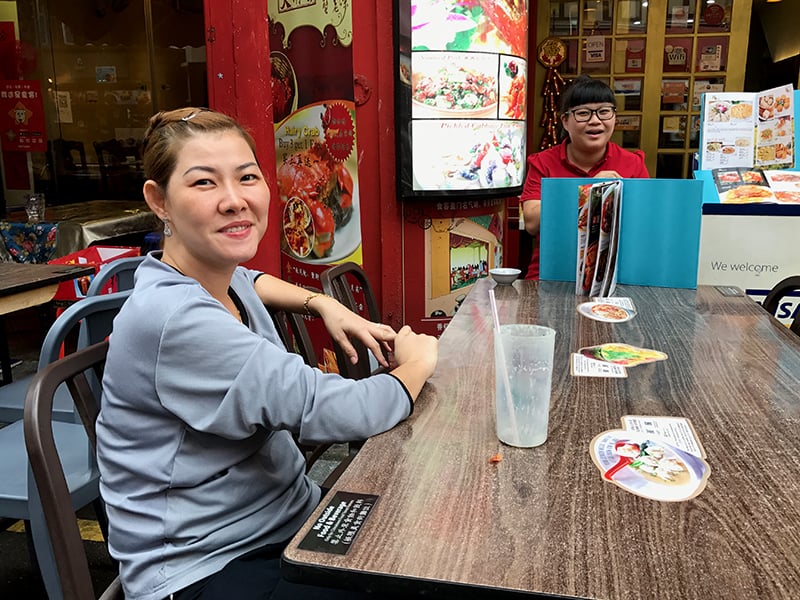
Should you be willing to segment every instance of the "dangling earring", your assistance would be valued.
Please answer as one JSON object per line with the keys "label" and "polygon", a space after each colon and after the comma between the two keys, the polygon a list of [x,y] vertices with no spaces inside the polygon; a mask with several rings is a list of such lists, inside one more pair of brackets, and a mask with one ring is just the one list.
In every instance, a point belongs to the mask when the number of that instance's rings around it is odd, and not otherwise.
{"label": "dangling earring", "polygon": [[164,217],[163,222],[164,227],[163,229],[163,233],[165,237],[171,237],[172,235],[172,231],[169,225],[169,219]]}

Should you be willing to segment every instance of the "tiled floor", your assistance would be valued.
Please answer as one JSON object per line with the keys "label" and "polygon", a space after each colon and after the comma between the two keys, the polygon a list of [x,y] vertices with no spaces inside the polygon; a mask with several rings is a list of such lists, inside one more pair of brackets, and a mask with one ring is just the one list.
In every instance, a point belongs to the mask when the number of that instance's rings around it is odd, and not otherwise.
{"label": "tiled floor", "polygon": [[[0,516],[0,599],[46,600],[47,596],[37,570],[32,564],[28,550],[27,538],[21,523],[9,519],[3,520]],[[23,360],[12,372],[15,379],[35,371],[38,358],[38,348],[44,336],[44,329],[39,323],[46,316],[32,309],[18,314],[15,320],[6,322],[6,331],[12,356]],[[78,516],[82,523],[82,533],[96,590],[103,590],[116,575],[116,567],[112,562],[101,539],[91,506],[79,511]],[[347,445],[334,445],[315,463],[308,475],[320,484],[348,453]]]}

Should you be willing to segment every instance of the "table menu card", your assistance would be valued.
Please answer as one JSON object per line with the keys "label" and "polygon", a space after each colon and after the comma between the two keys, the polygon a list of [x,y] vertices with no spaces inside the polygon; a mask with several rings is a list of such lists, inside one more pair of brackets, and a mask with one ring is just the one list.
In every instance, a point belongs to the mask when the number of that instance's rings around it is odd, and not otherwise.
{"label": "table menu card", "polygon": [[582,295],[607,296],[613,293],[616,285],[620,218],[620,207],[622,200],[622,180],[615,180],[580,186],[578,197],[578,248],[578,260],[576,276],[576,294]]}

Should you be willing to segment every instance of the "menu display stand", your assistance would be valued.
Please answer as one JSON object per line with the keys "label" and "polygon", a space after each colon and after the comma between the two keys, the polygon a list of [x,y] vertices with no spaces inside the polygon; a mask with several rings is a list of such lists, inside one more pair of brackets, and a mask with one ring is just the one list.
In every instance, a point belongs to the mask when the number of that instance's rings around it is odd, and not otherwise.
{"label": "menu display stand", "polygon": [[[624,198],[621,205],[617,282],[621,284],[684,288],[694,289],[697,284],[703,181],[692,180],[623,179]],[[540,239],[540,278],[544,280],[575,281],[577,252],[578,187],[583,184],[596,183],[598,179],[582,178],[543,178]]]}

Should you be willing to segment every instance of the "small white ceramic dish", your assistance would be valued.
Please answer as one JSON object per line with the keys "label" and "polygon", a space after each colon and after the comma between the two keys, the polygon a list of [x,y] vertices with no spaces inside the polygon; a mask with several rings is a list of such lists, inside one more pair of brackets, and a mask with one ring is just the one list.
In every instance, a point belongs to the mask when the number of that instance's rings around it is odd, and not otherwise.
{"label": "small white ceramic dish", "polygon": [[496,282],[501,285],[510,285],[517,279],[521,273],[521,269],[511,268],[496,268],[490,269],[489,273]]}

